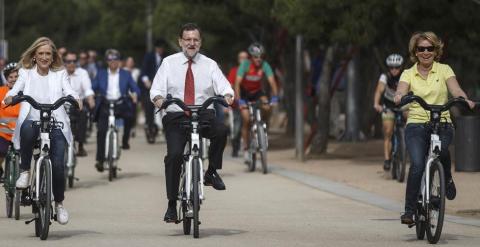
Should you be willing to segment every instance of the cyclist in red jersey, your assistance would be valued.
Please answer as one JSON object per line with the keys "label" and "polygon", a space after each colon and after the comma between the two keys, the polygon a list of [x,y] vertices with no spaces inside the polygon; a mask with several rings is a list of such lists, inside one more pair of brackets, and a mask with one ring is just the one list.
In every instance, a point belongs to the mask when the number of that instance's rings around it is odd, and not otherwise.
{"label": "cyclist in red jersey", "polygon": [[[241,110],[242,122],[242,133],[244,156],[246,157],[249,140],[249,136],[250,120],[248,108],[246,106],[246,102],[260,100],[264,102],[268,102],[268,98],[265,92],[262,88],[262,80],[266,78],[270,86],[272,95],[270,101],[271,105],[276,105],[278,102],[278,95],[277,84],[272,70],[268,62],[264,61],[264,47],[256,42],[249,46],[248,51],[249,55],[249,59],[244,61],[238,68],[235,83],[235,96],[238,101]],[[266,104],[262,106],[264,119],[268,119],[270,111],[270,106]]]}

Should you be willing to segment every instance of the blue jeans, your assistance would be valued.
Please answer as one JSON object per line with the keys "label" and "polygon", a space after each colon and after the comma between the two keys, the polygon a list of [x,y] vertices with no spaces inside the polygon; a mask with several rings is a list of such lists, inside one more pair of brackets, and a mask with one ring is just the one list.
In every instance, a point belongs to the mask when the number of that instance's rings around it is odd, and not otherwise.
{"label": "blue jeans", "polygon": [[[52,183],[54,199],[57,202],[62,202],[64,199],[65,184],[64,165],[65,167],[64,158],[65,150],[67,146],[66,140],[61,130],[59,129],[53,129],[50,135],[50,157],[52,165]],[[32,126],[33,121],[29,120],[25,120],[21,126],[20,135],[21,162],[20,167],[21,170],[30,170],[30,168],[34,145],[40,135],[39,126]]]}
{"label": "blue jeans", "polygon": [[[429,150],[431,130],[423,124],[412,123],[407,125],[405,132],[406,145],[409,153],[411,166],[410,166],[407,183],[405,201],[405,211],[413,213],[416,208],[416,203],[421,184],[421,180],[426,166],[426,160]],[[439,159],[444,168],[446,181],[450,180],[452,176],[451,171],[451,161],[448,147],[453,138],[453,128],[451,124],[441,124],[439,134],[441,142],[441,150]]]}

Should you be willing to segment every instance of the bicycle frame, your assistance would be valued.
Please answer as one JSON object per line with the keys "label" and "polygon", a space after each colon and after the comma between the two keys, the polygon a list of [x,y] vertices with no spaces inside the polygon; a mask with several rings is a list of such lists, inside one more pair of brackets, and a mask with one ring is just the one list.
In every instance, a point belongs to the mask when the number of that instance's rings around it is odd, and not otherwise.
{"label": "bicycle frame", "polygon": [[115,101],[110,101],[108,102],[109,106],[108,126],[107,135],[106,133],[105,152],[105,159],[108,159],[110,140],[109,141],[109,137],[112,132],[114,136],[113,141],[113,153],[112,155],[114,159],[118,159],[119,158],[118,147],[117,128],[115,123],[116,121],[115,114],[114,109],[115,111]]}
{"label": "bicycle frame", "polygon": [[[260,105],[263,104],[269,104],[259,101],[255,102],[249,102],[247,103],[249,112],[251,127],[250,126],[252,134],[253,132],[252,138],[256,139],[255,140],[255,150],[258,151],[260,147],[259,142],[258,144],[257,127],[257,123],[261,123],[262,124],[264,129],[266,130],[267,128],[266,124],[262,119]],[[268,138],[266,138],[267,142],[267,148],[268,146]]]}
{"label": "bicycle frame", "polygon": [[[35,161],[35,166],[31,168],[32,172],[31,171],[30,183],[35,180],[35,195],[31,196],[30,198],[31,198],[36,202],[40,201],[39,200],[40,179],[40,171],[42,162],[46,157],[49,164],[47,165],[52,166],[49,158],[50,142],[49,133],[42,130],[40,134],[40,144],[41,142],[40,149],[40,154],[39,158]],[[52,191],[49,192],[52,194],[52,202],[54,198]],[[50,177],[52,177],[52,174],[50,174]],[[49,187],[52,188],[52,186]]]}
{"label": "bicycle frame", "polygon": [[[192,120],[191,124],[192,126],[190,143],[189,156],[188,162],[186,164],[184,177],[186,178],[184,182],[185,182],[185,188],[187,188],[186,192],[187,201],[189,201],[191,197],[190,198],[191,189],[187,189],[192,187],[192,164],[194,159],[198,159],[200,165],[199,169],[202,175],[204,171],[203,168],[203,163],[201,155],[202,151],[201,139],[198,130],[199,123],[198,120],[198,112],[192,112]],[[200,176],[199,198],[204,201],[204,195],[203,176]]]}

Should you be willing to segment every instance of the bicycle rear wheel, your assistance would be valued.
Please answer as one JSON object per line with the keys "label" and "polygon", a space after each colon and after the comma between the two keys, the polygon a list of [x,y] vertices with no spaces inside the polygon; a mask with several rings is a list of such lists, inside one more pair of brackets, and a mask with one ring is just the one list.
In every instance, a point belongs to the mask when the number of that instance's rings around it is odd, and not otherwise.
{"label": "bicycle rear wheel", "polygon": [[113,148],[114,142],[114,135],[112,131],[108,137],[109,139],[108,153],[107,160],[109,171],[109,178],[108,176],[109,181],[112,181],[115,176],[114,175],[114,170],[115,168],[113,163],[114,161],[113,157],[114,147]]}
{"label": "bicycle rear wheel", "polygon": [[438,242],[440,238],[442,230],[444,217],[445,203],[445,177],[443,167],[441,163],[437,160],[432,164],[431,169],[429,188],[430,188],[430,201],[427,205],[427,216],[426,233],[429,243],[434,244]]}
{"label": "bicycle rear wheel", "polygon": [[257,123],[257,132],[258,142],[260,153],[261,162],[263,173],[266,174],[268,173],[267,160],[267,150],[268,146],[267,141],[267,136],[266,131],[262,123]]}
{"label": "bicycle rear wheel", "polygon": [[11,161],[9,157],[9,155],[7,155],[5,164],[4,183],[6,199],[6,214],[7,218],[11,218],[13,213],[14,201],[14,193],[11,192],[12,188],[10,188],[10,183],[12,179],[12,175],[11,173],[13,172],[11,168]]}
{"label": "bicycle rear wheel", "polygon": [[52,210],[51,203],[51,196],[52,191],[51,187],[52,183],[51,176],[52,175],[51,170],[51,164],[49,160],[46,159],[42,161],[40,172],[40,178],[39,199],[38,204],[40,224],[40,236],[39,236],[41,240],[45,240],[48,238],[49,228]]}
{"label": "bicycle rear wheel", "polygon": [[193,201],[192,199],[193,205],[193,228],[194,232],[193,234],[194,238],[199,238],[199,211],[200,203],[199,192],[199,188],[200,178],[199,180],[200,172],[200,166],[198,158],[194,158],[192,163],[193,185],[193,194],[192,192]]}
{"label": "bicycle rear wheel", "polygon": [[396,163],[396,178],[398,182],[402,183],[405,179],[406,169],[407,157],[407,153],[404,135],[404,128],[400,128],[397,132],[397,142]]}
{"label": "bicycle rear wheel", "polygon": [[14,196],[14,216],[15,220],[19,220],[20,216],[20,209],[21,195],[21,191],[17,190],[16,189]]}

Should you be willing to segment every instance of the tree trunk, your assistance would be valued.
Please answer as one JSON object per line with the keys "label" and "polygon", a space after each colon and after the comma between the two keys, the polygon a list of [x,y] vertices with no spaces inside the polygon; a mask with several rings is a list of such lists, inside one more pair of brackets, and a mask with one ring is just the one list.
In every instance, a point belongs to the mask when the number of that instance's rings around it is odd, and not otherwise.
{"label": "tree trunk", "polygon": [[361,94],[361,90],[358,69],[358,57],[356,54],[350,61],[347,70],[347,78],[346,117],[346,125],[345,134],[342,140],[347,141],[353,141],[355,142],[360,140],[360,109],[359,105]]}
{"label": "tree trunk", "polygon": [[319,80],[318,99],[318,109],[317,116],[318,130],[316,134],[313,139],[311,147],[311,154],[316,155],[321,154],[326,152],[328,144],[329,132],[330,106],[330,83],[335,47],[331,44],[327,49],[323,63],[322,74]]}

